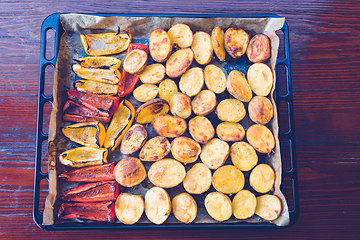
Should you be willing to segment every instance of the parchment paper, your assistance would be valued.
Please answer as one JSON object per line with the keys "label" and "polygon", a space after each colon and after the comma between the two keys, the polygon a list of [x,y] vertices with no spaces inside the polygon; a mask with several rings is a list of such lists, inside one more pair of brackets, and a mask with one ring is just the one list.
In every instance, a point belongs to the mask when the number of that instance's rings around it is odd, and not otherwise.
{"label": "parchment paper", "polygon": [[[274,70],[278,51],[279,39],[275,32],[283,26],[285,18],[227,18],[223,17],[211,18],[187,18],[175,17],[171,18],[161,17],[105,17],[77,14],[67,14],[61,16],[60,20],[65,32],[61,38],[55,71],[53,95],[54,99],[49,128],[49,193],[46,200],[43,221],[43,225],[51,225],[60,223],[57,219],[57,213],[61,202],[59,198],[62,191],[78,185],[57,179],[57,175],[69,169],[61,164],[58,159],[59,154],[64,151],[79,146],[66,138],[61,131],[61,127],[67,124],[62,119],[62,109],[67,99],[63,86],[72,87],[76,77],[71,68],[74,59],[86,56],[85,52],[80,41],[80,34],[117,32],[118,28],[131,30],[134,42],[148,44],[148,39],[151,31],[157,28],[167,30],[176,23],[184,23],[190,26],[193,32],[204,31],[210,34],[213,28],[219,26],[225,30],[230,27],[239,27],[245,30],[251,37],[258,33],[265,33],[271,40],[271,58],[264,63],[270,66],[275,76]],[[281,162],[280,145],[277,136],[279,131],[276,106],[273,97],[275,79],[270,98],[274,107],[274,118],[266,125],[274,132],[276,146],[273,152],[268,155],[258,154],[260,163],[264,162],[269,164],[274,168],[276,175],[275,187],[269,192],[281,198],[283,206],[283,210],[280,217],[272,222],[279,226],[289,225],[289,213],[287,204],[284,196],[280,190],[281,180]],[[251,64],[245,56],[237,60],[231,59],[228,54],[225,62],[220,62],[214,57],[210,64],[214,64],[222,68],[227,76],[233,70],[238,70],[246,74],[248,68]],[[197,200],[198,210],[198,216],[192,224],[207,223],[218,223],[207,214],[203,201],[207,194],[216,190],[212,187],[206,193],[192,196]],[[144,196],[147,190],[154,185],[147,179],[141,184],[130,189],[123,189],[123,191]],[[109,151],[108,162],[117,162],[125,157],[120,154],[119,147],[113,151]],[[181,185],[167,190],[172,199],[176,194],[185,191]],[[253,123],[248,116],[240,122],[246,130]],[[182,224],[171,214],[166,223]],[[262,222],[263,220],[255,215],[246,222]],[[217,96],[217,101],[230,97],[229,93],[224,93]],[[137,108],[140,104],[131,96],[127,99]],[[138,223],[151,224],[144,214]],[[223,223],[234,223],[242,221],[232,217]],[[208,115],[209,120],[216,124],[218,120],[215,115]],[[155,134],[150,125],[146,127],[149,133],[149,139]],[[251,189],[247,181],[244,188],[251,191],[257,196],[261,195]],[[123,61],[125,53],[114,55]],[[187,164],[186,170],[190,169],[193,164]],[[225,164],[231,164],[230,156]],[[249,173],[244,172],[245,178],[248,179]],[[193,66],[204,67],[199,65],[194,61]],[[144,163],[148,171],[150,164]],[[198,159],[194,164],[202,161]],[[184,136],[190,136],[187,132]],[[117,224],[123,224],[117,220]],[[150,58],[149,64],[153,63]],[[93,222],[94,226],[99,223]]]}

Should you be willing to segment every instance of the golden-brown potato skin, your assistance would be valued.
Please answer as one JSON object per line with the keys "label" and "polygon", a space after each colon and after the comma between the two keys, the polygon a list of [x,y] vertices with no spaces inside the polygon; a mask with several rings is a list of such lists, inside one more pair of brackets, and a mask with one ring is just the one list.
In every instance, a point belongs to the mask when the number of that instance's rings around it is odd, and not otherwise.
{"label": "golden-brown potato skin", "polygon": [[199,155],[201,151],[201,147],[199,143],[190,138],[182,136],[176,138],[172,141],[171,148],[171,152],[174,158],[179,161],[185,164],[195,162],[198,158]]}
{"label": "golden-brown potato skin", "polygon": [[156,64],[147,65],[144,70],[140,73],[140,81],[147,84],[157,84],[161,82],[164,79],[165,75],[165,68],[162,64],[158,63],[154,63]]}
{"label": "golden-brown potato skin", "polygon": [[170,102],[170,100],[173,94],[179,91],[178,90],[176,83],[172,80],[170,79],[166,79],[162,81],[159,86],[159,96],[160,98],[165,100],[168,102]]}
{"label": "golden-brown potato skin", "polygon": [[273,133],[265,126],[260,124],[255,124],[248,128],[248,129],[246,133],[246,137],[248,142],[253,146],[255,150],[261,153],[265,153],[265,154],[269,153],[274,149],[275,145],[275,141]]}
{"label": "golden-brown potato skin", "polygon": [[122,140],[120,149],[121,153],[127,155],[127,154],[131,154],[135,152],[140,149],[145,142],[147,138],[147,133],[146,128],[139,124],[136,124],[129,128],[129,129],[125,134]]}
{"label": "golden-brown potato skin", "polygon": [[135,49],[133,50],[127,54],[123,63],[123,69],[127,72],[131,74],[135,74],[139,73],[144,69],[146,65],[148,60],[148,56],[146,52],[143,50],[139,49]]}
{"label": "golden-brown potato skin", "polygon": [[211,38],[214,51],[216,55],[220,61],[225,61],[226,53],[224,43],[224,31],[220,28],[222,27],[216,27],[212,30],[211,34]]}
{"label": "golden-brown potato skin", "polygon": [[211,140],[203,146],[200,156],[201,159],[204,164],[211,169],[216,169],[223,165],[228,157],[230,152],[230,149],[229,144],[217,138],[214,138]]}
{"label": "golden-brown potato skin", "polygon": [[248,171],[255,167],[258,162],[258,157],[254,148],[249,144],[245,142],[241,141],[233,143],[230,149],[230,154],[233,165],[242,171]]}
{"label": "golden-brown potato skin", "polygon": [[161,136],[157,136],[153,138],[152,138],[144,144],[139,154],[139,157],[141,161],[156,161],[163,158],[170,153],[171,149],[171,145],[169,141],[165,137]]}
{"label": "golden-brown potato skin", "polygon": [[167,32],[162,29],[156,29],[151,32],[149,39],[149,46],[150,54],[154,61],[158,62],[162,62],[166,61],[169,56],[170,56],[172,48],[170,37]]}
{"label": "golden-brown potato skin", "polygon": [[152,120],[151,124],[153,128],[158,135],[170,138],[174,138],[179,136],[183,134],[186,130],[187,128],[187,124],[185,120],[183,118],[169,115],[165,114],[166,115],[161,115],[156,117]]}
{"label": "golden-brown potato skin", "polygon": [[186,94],[179,92],[175,93],[174,93],[171,98],[169,103],[170,105],[170,109],[171,113],[175,116],[181,117],[185,119],[186,119],[190,116],[192,112],[191,107],[191,101],[189,97]]}
{"label": "golden-brown potato skin", "polygon": [[240,100],[234,99],[223,99],[218,105],[216,109],[216,113],[219,119],[223,121],[232,122],[238,122],[242,120],[245,116],[246,115],[246,111],[244,105]]}
{"label": "golden-brown potato skin", "polygon": [[250,119],[256,123],[265,125],[266,124],[273,118],[273,108],[272,104],[268,98],[260,96],[256,96],[249,102],[248,109]]}
{"label": "golden-brown potato skin", "polygon": [[141,85],[135,89],[134,88],[133,94],[134,98],[140,102],[145,102],[149,101],[153,99],[157,96],[159,90],[157,86],[154,84],[143,84]]}
{"label": "golden-brown potato skin", "polygon": [[250,86],[244,74],[243,73],[236,70],[232,70],[234,71],[231,71],[228,77],[226,85],[229,92],[232,96],[239,100],[244,102],[248,102],[251,100],[252,96],[252,91]]}
{"label": "golden-brown potato skin", "polygon": [[191,47],[194,53],[194,57],[197,62],[202,65],[206,65],[207,64],[211,61],[213,54],[213,47],[210,35],[207,33],[200,31],[199,31],[194,34],[194,39],[192,44]]}
{"label": "golden-brown potato skin", "polygon": [[197,94],[192,101],[191,104],[193,112],[197,115],[201,115],[204,116],[210,114],[216,107],[217,101],[215,93],[209,90],[203,90]]}
{"label": "golden-brown potato skin", "polygon": [[242,125],[238,123],[230,122],[221,122],[216,128],[216,133],[219,139],[223,140],[224,141],[238,141],[242,140],[245,136],[245,131]]}
{"label": "golden-brown potato skin", "polygon": [[114,176],[117,182],[121,185],[127,187],[133,187],[139,184],[146,178],[147,174],[144,166],[139,159],[132,157],[127,157],[129,158],[125,158],[118,162],[114,169]]}
{"label": "golden-brown potato skin", "polygon": [[254,93],[259,96],[266,96],[270,93],[273,86],[273,84],[274,80],[273,73],[269,66],[263,63],[254,63],[248,68],[247,77],[247,78],[249,85]]}
{"label": "golden-brown potato skin", "polygon": [[246,52],[249,41],[249,36],[243,29],[237,28],[230,28],[225,32],[224,36],[225,46],[226,51],[228,52],[230,56],[236,59],[241,57]]}
{"label": "golden-brown potato skin", "polygon": [[250,61],[254,63],[258,63],[263,62],[270,58],[270,54],[271,49],[270,44],[270,40],[268,36],[264,34],[256,34],[250,41],[246,52],[248,57]]}
{"label": "golden-brown potato skin", "polygon": [[200,143],[204,144],[211,140],[214,136],[215,132],[215,130],[213,126],[210,121],[206,117],[202,116],[196,116],[189,121],[188,124],[190,134],[194,140]]}
{"label": "golden-brown potato skin", "polygon": [[227,81],[226,76],[222,69],[221,69],[217,66],[213,64],[210,64],[205,67],[204,72],[204,78],[207,88],[217,94],[219,94],[225,91]]}
{"label": "golden-brown potato skin", "polygon": [[184,48],[177,51],[170,56],[166,63],[166,74],[171,78],[176,78],[182,75],[190,66],[194,58],[194,54],[192,49],[188,48]]}

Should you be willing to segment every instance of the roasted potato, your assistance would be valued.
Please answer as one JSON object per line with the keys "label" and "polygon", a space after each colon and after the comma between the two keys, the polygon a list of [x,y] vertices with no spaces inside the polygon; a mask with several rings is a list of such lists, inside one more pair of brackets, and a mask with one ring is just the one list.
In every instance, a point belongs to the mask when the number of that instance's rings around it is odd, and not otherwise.
{"label": "roasted potato", "polygon": [[168,31],[168,33],[170,37],[172,45],[174,45],[175,48],[186,48],[191,46],[194,38],[193,35],[193,34],[189,26],[184,24],[175,24],[177,25],[173,25]]}
{"label": "roasted potato", "polygon": [[280,198],[275,195],[272,195],[266,194],[261,196],[257,197],[257,205],[255,210],[255,214],[264,219],[270,221],[274,220],[279,217],[282,211],[282,203],[280,199]]}
{"label": "roasted potato", "polygon": [[224,40],[225,48],[228,53],[231,57],[236,59],[241,57],[246,52],[249,41],[249,36],[243,29],[237,28],[228,28],[224,35]]}
{"label": "roasted potato", "polygon": [[236,193],[243,189],[245,182],[244,174],[238,169],[235,166],[231,165],[226,165],[217,169],[213,175],[212,182],[213,185],[216,190],[223,193],[228,194]]}
{"label": "roasted potato", "polygon": [[171,212],[171,200],[168,193],[162,188],[158,187],[153,187],[146,192],[145,197],[145,213],[148,219],[155,224],[162,224],[169,216]]}
{"label": "roasted potato", "polygon": [[209,120],[206,117],[202,116],[196,116],[189,121],[188,124],[190,134],[194,140],[200,143],[204,144],[211,140],[214,136],[215,132],[215,130],[213,126]]}
{"label": "roasted potato", "polygon": [[216,128],[216,133],[218,138],[224,141],[234,141],[234,142],[242,140],[245,136],[245,131],[241,124],[233,122],[221,122]]}
{"label": "roasted potato", "polygon": [[269,99],[265,97],[260,96],[256,96],[249,102],[248,109],[250,119],[256,123],[265,125],[266,124],[273,118],[273,106]]}
{"label": "roasted potato", "polygon": [[210,192],[206,197],[204,201],[204,204],[207,211],[210,216],[217,221],[223,221],[227,220],[231,217],[232,213],[232,204],[230,198],[226,195],[220,192]]}
{"label": "roasted potato", "polygon": [[80,167],[96,165],[100,165],[108,162],[107,161],[108,150],[104,148],[81,147],[80,147],[76,148],[75,148],[62,152],[59,156],[59,160],[63,165],[73,167]]}
{"label": "roasted potato", "polygon": [[201,147],[199,143],[190,138],[182,136],[181,136],[174,139],[171,144],[171,152],[174,158],[179,161],[185,164],[195,162],[198,158],[199,155],[201,151]]}
{"label": "roasted potato", "polygon": [[247,75],[248,82],[252,90],[256,95],[261,96],[267,96],[270,92],[272,88],[274,80],[273,74],[271,69],[266,64],[262,63],[255,63],[250,66],[248,70]]}
{"label": "roasted potato", "polygon": [[246,52],[248,57],[250,61],[254,63],[258,63],[263,62],[269,59],[271,53],[270,40],[268,36],[264,34],[256,34],[250,41]]}
{"label": "roasted potato", "polygon": [[136,124],[129,128],[129,129],[125,134],[121,142],[120,150],[122,154],[126,154],[125,155],[134,153],[142,147],[146,140],[148,135],[146,130],[145,127],[139,124]]}
{"label": "roasted potato", "polygon": [[216,55],[220,61],[225,61],[226,53],[224,43],[224,31],[220,28],[222,27],[216,27],[212,30],[211,34],[211,38],[214,51]]}
{"label": "roasted potato", "polygon": [[193,60],[194,56],[193,50],[189,48],[184,48],[177,51],[170,56],[166,63],[166,74],[171,78],[176,78],[180,76],[185,72],[187,71],[191,64]]}
{"label": "roasted potato", "polygon": [[181,77],[179,83],[179,89],[184,93],[190,97],[197,95],[201,90],[203,86],[204,82],[204,74],[202,69],[198,67],[193,67],[185,72]]}
{"label": "roasted potato", "polygon": [[133,95],[135,99],[141,102],[147,102],[153,99],[157,96],[159,91],[158,87],[154,84],[143,84],[133,90]]}
{"label": "roasted potato", "polygon": [[258,164],[252,171],[249,178],[250,184],[251,187],[255,190],[260,193],[264,193],[268,192],[272,189],[275,182],[275,173],[272,167],[267,164]]}
{"label": "roasted potato", "polygon": [[166,115],[161,115],[156,117],[152,120],[151,124],[153,128],[158,135],[170,138],[174,138],[179,136],[183,134],[186,130],[187,128],[187,124],[185,120],[183,118],[169,115],[165,114]]}
{"label": "roasted potato", "polygon": [[118,84],[110,84],[102,82],[95,81],[82,79],[79,79],[74,81],[74,88],[78,91],[92,94],[107,95],[116,95],[118,92]]}
{"label": "roasted potato", "polygon": [[131,225],[136,223],[141,217],[144,211],[145,206],[144,201],[141,195],[137,195],[125,193],[120,193],[115,203],[115,210],[116,216],[119,220],[121,222],[127,225]]}
{"label": "roasted potato", "polygon": [[254,215],[257,203],[257,200],[255,195],[249,191],[247,190],[240,190],[234,197],[232,203],[233,215],[238,219],[246,219],[251,217]]}
{"label": "roasted potato", "polygon": [[232,70],[234,71],[231,71],[228,77],[227,84],[227,88],[230,94],[237,99],[244,102],[248,102],[250,101],[252,97],[252,93],[251,88],[247,81],[245,76],[243,73],[236,70]]}
{"label": "roasted potato", "polygon": [[180,184],[184,179],[186,174],[185,168],[182,164],[175,160],[171,159],[162,159],[153,163],[150,168],[148,172],[148,177],[151,182],[155,185],[159,187],[167,188],[171,188],[176,186]]}
{"label": "roasted potato", "polygon": [[194,53],[194,57],[197,62],[202,65],[206,65],[207,64],[211,61],[213,54],[213,46],[211,40],[211,38],[209,34],[201,31],[198,31],[193,35],[194,37],[193,43],[192,43],[191,47]]}
{"label": "roasted potato", "polygon": [[229,155],[230,149],[229,145],[225,142],[217,138],[213,138],[213,139],[204,145],[201,152],[200,157],[200,158],[205,165],[211,169],[216,169],[223,165]]}
{"label": "roasted potato", "polygon": [[215,93],[209,90],[203,90],[197,94],[194,98],[191,103],[191,105],[193,112],[197,115],[207,115],[212,112],[215,108],[217,103],[217,101]]}
{"label": "roasted potato", "polygon": [[141,72],[145,67],[146,66],[148,61],[148,57],[147,53],[143,50],[139,49],[135,49],[131,51],[126,55],[126,56],[123,63],[123,69],[127,72],[131,74],[137,74]]}
{"label": "roasted potato", "polygon": [[205,192],[210,188],[212,180],[212,175],[210,170],[205,164],[201,163],[196,163],[186,174],[185,178],[183,181],[183,186],[186,191],[192,194],[200,194]]}
{"label": "roasted potato", "polygon": [[170,107],[167,101],[164,100],[159,98],[155,98],[155,99],[149,101],[143,104],[136,110],[135,117],[135,121],[141,124],[145,124],[149,123],[157,116],[165,114],[169,112]]}
{"label": "roasted potato", "polygon": [[248,142],[253,146],[255,150],[261,153],[269,153],[274,149],[275,145],[275,141],[274,136],[270,130],[265,126],[260,124],[255,124],[248,128],[248,129],[246,133],[246,137]]}
{"label": "roasted potato", "polygon": [[161,64],[157,63],[146,66],[145,68],[140,74],[140,81],[147,84],[157,84],[161,82],[164,79],[165,75],[165,67]]}
{"label": "roasted potato", "polygon": [[239,141],[241,142],[236,142],[231,146],[230,150],[230,154],[233,165],[242,171],[248,171],[255,167],[258,162],[258,157],[256,153],[256,152],[252,146],[245,142]]}
{"label": "roasted potato", "polygon": [[105,128],[104,126],[101,122],[97,121],[93,121],[95,122],[78,123],[63,127],[62,130],[63,134],[72,141],[80,144],[86,146],[90,147],[99,148],[103,145],[105,137]]}
{"label": "roasted potato", "polygon": [[169,154],[171,150],[171,145],[169,141],[164,137],[160,136],[155,136],[157,137],[152,138],[148,141],[145,144],[142,148],[139,154],[139,159],[142,161],[155,161],[159,160],[163,158]]}
{"label": "roasted potato", "polygon": [[160,98],[165,100],[168,102],[170,102],[170,100],[173,94],[179,91],[178,90],[176,83],[172,80],[170,79],[166,79],[162,81],[159,86],[159,96]]}
{"label": "roasted potato", "polygon": [[117,182],[121,185],[127,187],[133,187],[141,183],[146,177],[147,176],[146,171],[144,166],[140,160],[134,157],[129,157],[121,160],[117,163],[114,169],[114,177]]}
{"label": "roasted potato", "polygon": [[208,89],[212,91],[217,94],[219,94],[225,91],[226,87],[227,80],[225,74],[220,68],[215,65],[211,64],[210,64],[206,66],[204,72],[204,77],[205,83]]}
{"label": "roasted potato", "polygon": [[132,39],[130,31],[126,30],[124,31],[119,31],[116,33],[112,33],[90,34],[81,34],[80,39],[84,48],[85,52],[89,55],[95,56],[104,55],[110,55],[119,53],[127,49]]}
{"label": "roasted potato", "polygon": [[172,211],[177,220],[179,220],[179,221],[187,224],[191,222],[196,218],[197,214],[197,206],[196,202],[193,197],[189,194],[184,192],[177,195],[172,199]]}
{"label": "roasted potato", "polygon": [[162,62],[166,61],[169,56],[170,56],[172,48],[170,37],[168,33],[162,29],[156,29],[151,32],[149,39],[149,46],[150,54],[154,61],[158,62]]}
{"label": "roasted potato", "polygon": [[189,97],[186,94],[179,92],[175,93],[174,93],[171,98],[169,103],[170,105],[170,112],[175,116],[181,117],[185,119],[189,117],[190,116],[192,112],[191,107],[191,101]]}
{"label": "roasted potato", "polygon": [[236,99],[226,99],[221,101],[218,105],[216,109],[216,113],[219,119],[223,121],[232,122],[238,122],[242,120],[245,116],[246,115],[246,111],[243,103],[240,101]]}
{"label": "roasted potato", "polygon": [[72,70],[73,70],[75,74],[84,79],[110,84],[118,84],[121,78],[121,73],[117,70],[119,69],[111,69],[95,68],[91,68],[83,67],[80,63],[76,63],[72,65]]}

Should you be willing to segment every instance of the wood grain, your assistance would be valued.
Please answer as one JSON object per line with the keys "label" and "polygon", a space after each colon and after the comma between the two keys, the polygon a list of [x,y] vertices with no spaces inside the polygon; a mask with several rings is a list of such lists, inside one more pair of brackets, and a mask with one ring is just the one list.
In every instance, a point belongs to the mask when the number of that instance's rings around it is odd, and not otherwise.
{"label": "wood grain", "polygon": [[[358,122],[360,118],[360,79],[358,73],[360,62],[360,1],[327,1],[323,0],[285,1],[195,1],[191,0],[119,1],[105,1],[101,3],[93,0],[77,5],[72,1],[38,0],[40,1],[0,1],[0,179],[0,238],[14,239],[25,238],[48,239],[81,238],[85,236],[90,239],[104,237],[111,239],[219,239],[251,239],[358,239],[359,232],[360,196],[360,128]],[[149,14],[167,13],[172,14],[276,14],[285,17],[290,29],[292,79],[297,161],[299,180],[300,218],[293,227],[286,229],[180,229],[171,229],[132,231],[104,231],[46,232],[37,227],[32,218],[35,147],[39,72],[41,23],[49,15],[54,12]],[[46,182],[42,190],[42,200],[46,194]]]}

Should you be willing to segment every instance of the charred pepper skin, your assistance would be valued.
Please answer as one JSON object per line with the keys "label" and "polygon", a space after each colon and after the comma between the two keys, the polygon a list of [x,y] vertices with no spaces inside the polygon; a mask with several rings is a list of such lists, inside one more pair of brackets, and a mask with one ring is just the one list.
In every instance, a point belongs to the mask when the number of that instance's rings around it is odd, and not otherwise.
{"label": "charred pepper skin", "polygon": [[113,174],[115,165],[113,164],[115,163],[107,163],[107,164],[92,166],[85,167],[72,170],[61,173],[59,176],[60,179],[71,182],[89,182],[106,181],[110,181],[115,179]]}

